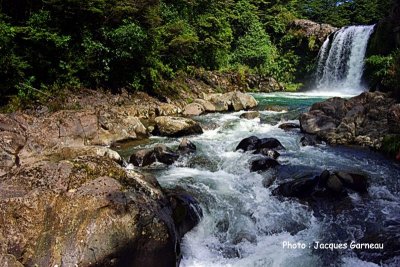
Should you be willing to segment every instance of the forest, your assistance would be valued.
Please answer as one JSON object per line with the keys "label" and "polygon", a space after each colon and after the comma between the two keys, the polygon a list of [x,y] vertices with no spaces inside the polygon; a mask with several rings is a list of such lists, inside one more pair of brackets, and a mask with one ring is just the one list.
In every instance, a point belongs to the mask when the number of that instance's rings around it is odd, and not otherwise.
{"label": "forest", "polygon": [[[311,70],[313,62],[309,60],[305,63],[304,55],[298,51],[296,40],[286,27],[296,18],[303,18],[340,27],[345,25],[374,24],[387,15],[393,5],[393,0],[349,0],[345,1],[323,0],[198,0],[37,0],[1,0],[0,5],[0,105],[14,101],[18,107],[40,96],[59,94],[63,89],[78,90],[82,88],[103,89],[117,91],[124,88],[132,92],[139,90],[154,94],[163,90],[163,81],[170,80],[183,73],[189,73],[195,69],[248,72],[273,77],[290,88],[299,88],[298,79]],[[391,51],[383,55],[374,55],[368,62],[373,68],[373,80],[389,80],[386,76],[393,72],[400,53]]]}

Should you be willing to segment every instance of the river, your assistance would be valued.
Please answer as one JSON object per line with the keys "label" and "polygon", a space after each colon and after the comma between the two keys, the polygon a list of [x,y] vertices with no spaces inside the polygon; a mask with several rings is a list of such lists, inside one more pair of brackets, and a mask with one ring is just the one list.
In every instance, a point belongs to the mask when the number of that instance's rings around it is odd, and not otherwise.
{"label": "river", "polygon": [[[208,128],[201,135],[188,138],[197,146],[197,153],[180,159],[172,166],[155,165],[145,171],[155,174],[161,185],[168,188],[181,187],[193,194],[202,205],[204,216],[200,224],[185,236],[182,245],[183,258],[181,266],[318,266],[376,266],[380,262],[390,266],[400,266],[400,182],[400,166],[377,153],[366,150],[344,147],[332,147],[324,144],[316,147],[303,147],[299,145],[301,134],[299,130],[285,132],[277,127],[281,121],[297,122],[298,115],[308,109],[311,104],[327,98],[327,96],[295,93],[275,93],[273,94],[253,94],[259,103],[261,118],[246,120],[239,117],[243,112],[209,114],[195,118]],[[326,169],[366,173],[370,184],[366,197],[352,192],[347,200],[340,204],[334,203],[322,204],[320,209],[315,210],[295,199],[280,199],[270,194],[280,181],[276,181],[268,189],[262,185],[274,176],[276,171],[272,170],[261,173],[250,173],[249,162],[260,156],[249,153],[235,152],[235,148],[242,139],[252,135],[260,137],[276,137],[286,148],[277,159],[286,169],[294,173],[312,169],[318,172]],[[357,243],[384,243],[384,250],[333,249],[314,249],[315,242],[327,244],[349,244],[353,241]],[[124,151],[123,155],[128,156],[136,149],[163,142],[170,147],[178,147],[180,139],[172,138],[152,137],[148,142]],[[306,246],[298,249],[284,247],[284,244],[297,244]],[[267,106],[275,111],[264,110]]]}

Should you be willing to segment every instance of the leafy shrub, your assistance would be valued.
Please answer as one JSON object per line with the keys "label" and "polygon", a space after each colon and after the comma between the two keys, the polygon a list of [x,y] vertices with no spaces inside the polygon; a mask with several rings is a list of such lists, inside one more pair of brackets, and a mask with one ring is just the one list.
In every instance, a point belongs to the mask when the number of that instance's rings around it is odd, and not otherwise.
{"label": "leafy shrub", "polygon": [[389,156],[391,157],[395,157],[400,150],[400,135],[388,135],[384,137],[382,144],[381,151],[385,153]]}

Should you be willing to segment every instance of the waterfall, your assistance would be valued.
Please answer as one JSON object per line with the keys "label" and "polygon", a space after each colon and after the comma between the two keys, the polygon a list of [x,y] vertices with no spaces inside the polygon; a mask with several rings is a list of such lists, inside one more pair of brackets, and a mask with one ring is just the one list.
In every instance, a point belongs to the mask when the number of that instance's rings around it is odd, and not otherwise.
{"label": "waterfall", "polygon": [[330,91],[348,93],[356,93],[364,90],[362,83],[362,77],[364,65],[364,60],[369,38],[373,31],[374,25],[369,26],[355,26],[345,27],[336,32],[332,38],[328,37],[325,41],[319,52],[316,76],[316,91]]}

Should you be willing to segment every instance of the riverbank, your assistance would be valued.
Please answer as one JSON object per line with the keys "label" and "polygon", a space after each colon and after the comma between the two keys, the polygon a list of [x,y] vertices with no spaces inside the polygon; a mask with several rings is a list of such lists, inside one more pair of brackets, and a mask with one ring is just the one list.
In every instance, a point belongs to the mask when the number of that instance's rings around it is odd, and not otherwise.
{"label": "riverbank", "polygon": [[[54,103],[29,110],[0,115],[0,153],[1,157],[0,174],[0,207],[3,212],[0,217],[0,264],[10,266],[53,266],[57,265],[102,266],[123,266],[130,265],[153,266],[178,266],[181,258],[180,241],[184,234],[198,224],[202,213],[197,201],[183,190],[167,190],[161,187],[154,177],[137,170],[126,170],[120,155],[108,147],[128,141],[146,139],[152,132],[165,135],[191,134],[192,123],[202,132],[200,124],[186,117],[207,112],[238,110],[253,108],[258,104],[251,96],[238,92],[216,93],[212,90],[198,90],[196,95],[193,91],[190,95],[198,98],[173,101],[165,98],[163,102],[144,93],[114,95],[87,90],[78,95],[71,95],[53,112]],[[165,261],[161,264],[157,261],[161,255]],[[189,123],[182,126],[182,119]]]}
{"label": "riverbank", "polygon": [[[285,174],[296,173],[321,176],[324,169],[332,170],[329,180],[336,179],[336,170],[367,174],[369,183],[372,176],[379,181],[397,173],[378,156],[364,152],[324,146],[319,140],[300,133],[294,120],[312,104],[324,99],[298,94],[254,94],[257,101],[251,96],[236,91],[224,93],[203,92],[191,101],[164,102],[142,93],[110,95],[89,91],[83,96],[72,96],[67,104],[74,108],[52,112],[44,107],[24,112],[0,115],[2,159],[0,205],[4,213],[0,216],[4,223],[0,235],[1,262],[15,265],[53,265],[65,262],[85,266],[95,263],[104,266],[120,266],[132,264],[152,265],[160,254],[166,259],[165,266],[178,265],[183,254],[184,264],[189,265],[192,260],[204,262],[194,251],[188,251],[188,245],[203,249],[197,236],[198,230],[190,234],[191,242],[182,236],[198,224],[202,215],[206,216],[199,229],[210,228],[209,235],[218,237],[225,232],[218,225],[227,223],[235,225],[227,236],[228,243],[219,244],[222,256],[213,259],[220,263],[234,262],[242,250],[247,252],[246,241],[258,251],[258,243],[273,242],[267,232],[281,229],[298,234],[297,225],[308,228],[308,222],[297,222],[292,218],[300,215],[291,209],[300,205],[292,202],[288,203],[272,196],[281,186],[290,188],[289,196],[297,194],[296,188],[286,182]],[[286,149],[277,152],[260,149],[260,154],[233,152],[240,140],[251,134],[258,134],[265,146],[273,136],[278,138]],[[242,206],[249,201],[258,209],[277,207],[290,210],[284,217],[292,223],[281,225],[283,218],[275,216],[254,225],[246,223],[249,210]],[[212,184],[227,183],[233,186],[230,196],[239,206],[233,213],[245,220],[226,219],[221,212],[232,207],[213,206],[211,199],[223,197]],[[128,141],[143,143],[127,154],[114,152],[109,147],[122,147]],[[367,158],[385,166],[376,173],[362,161]],[[381,193],[380,184],[371,183],[368,199]],[[334,98],[312,106],[323,107],[348,101]],[[369,97],[392,103],[385,95],[368,93],[355,99]],[[264,203],[251,201],[262,191],[267,194]],[[395,240],[385,242],[389,248],[388,257],[392,257]],[[329,216],[330,212],[311,203],[310,207]],[[123,167],[124,157],[137,167]],[[190,140],[182,142],[181,136],[194,133]],[[265,162],[263,157],[273,155],[278,160]],[[333,205],[349,205],[347,197]],[[392,182],[383,182],[394,195]],[[240,110],[254,109],[258,102],[258,112],[245,112]],[[214,188],[209,194],[200,189],[205,187]],[[258,233],[265,223],[271,227]],[[276,166],[280,172],[278,176],[272,175]],[[148,145],[146,139],[153,134],[162,135],[152,137]],[[378,104],[373,101],[364,100],[364,104]],[[208,243],[207,247],[218,246],[218,243]],[[387,259],[380,256],[368,258],[364,259]],[[357,166],[347,163],[357,159]],[[326,203],[325,197],[316,203]],[[244,231],[243,227],[249,227],[250,232]],[[261,212],[258,216],[271,216]],[[363,209],[365,203],[357,203]],[[291,123],[281,124],[288,119]],[[352,109],[351,104],[344,107]]]}
{"label": "riverbank", "polygon": [[348,99],[336,97],[313,105],[309,112],[305,113],[300,116],[300,122],[302,131],[306,133],[314,135],[332,145],[353,145],[371,148],[382,152],[393,158],[400,159],[400,104],[388,94],[377,92],[365,92],[358,96]]}

